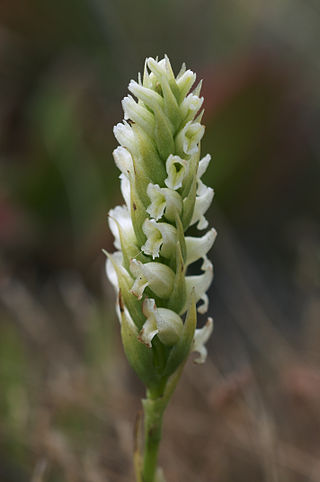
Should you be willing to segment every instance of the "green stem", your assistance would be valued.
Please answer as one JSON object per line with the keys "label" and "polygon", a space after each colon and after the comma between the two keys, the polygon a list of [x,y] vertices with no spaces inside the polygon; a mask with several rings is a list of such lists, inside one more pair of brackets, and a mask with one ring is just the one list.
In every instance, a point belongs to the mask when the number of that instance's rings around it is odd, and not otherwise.
{"label": "green stem", "polygon": [[159,385],[158,390],[147,391],[147,398],[142,401],[144,412],[144,448],[142,472],[142,482],[155,482],[155,477],[157,469],[157,464],[159,445],[161,440],[163,415],[167,405],[174,391],[183,369],[184,362],[173,375],[168,380],[164,380]]}
{"label": "green stem", "polygon": [[156,399],[147,398],[147,399],[143,401],[144,413],[144,425],[145,445],[143,461],[142,476],[142,482],[154,482],[157,465],[158,452],[162,431],[162,420],[165,407],[162,398]]}

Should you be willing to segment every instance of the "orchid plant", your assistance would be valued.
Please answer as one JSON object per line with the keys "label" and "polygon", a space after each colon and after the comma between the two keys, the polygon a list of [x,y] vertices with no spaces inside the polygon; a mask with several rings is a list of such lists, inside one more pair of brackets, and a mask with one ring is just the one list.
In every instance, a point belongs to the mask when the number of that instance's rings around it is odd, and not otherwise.
{"label": "orchid plant", "polygon": [[[208,308],[208,297],[206,293],[213,279],[213,267],[207,256],[216,236],[216,231],[212,228],[200,237],[186,236],[186,230],[195,223],[198,230],[205,230],[208,225],[205,214],[213,199],[213,189],[205,185],[201,179],[210,162],[210,155],[200,157],[200,143],[205,129],[201,123],[203,99],[200,95],[201,82],[193,89],[197,76],[183,65],[176,78],[167,55],[162,60],[146,58],[143,76],[138,75],[138,82],[132,80],[129,84],[130,95],[123,99],[124,121],[114,126],[114,134],[120,145],[113,152],[115,163],[120,170],[121,190],[125,204],[116,207],[109,212],[109,225],[115,239],[116,252],[112,254],[107,253],[107,274],[117,293],[116,309],[121,326],[121,333],[124,350],[129,362],[146,387],[146,398],[142,401],[144,412],[144,449],[136,451],[134,459],[137,482],[152,482],[164,480],[162,472],[157,466],[157,461],[163,414],[180,376],[187,357],[191,351],[199,352],[195,362],[204,363],[207,353],[205,345],[212,331],[213,323],[210,317],[202,328],[197,329],[197,311],[204,314]],[[188,275],[188,266],[202,258],[201,273],[197,275]]]}

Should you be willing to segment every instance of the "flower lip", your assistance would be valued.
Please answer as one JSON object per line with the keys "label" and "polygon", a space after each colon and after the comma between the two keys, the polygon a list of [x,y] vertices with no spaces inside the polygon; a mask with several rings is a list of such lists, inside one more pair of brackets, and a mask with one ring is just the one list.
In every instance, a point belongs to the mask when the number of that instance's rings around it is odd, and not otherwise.
{"label": "flower lip", "polygon": [[153,259],[161,255],[166,258],[173,256],[176,248],[176,228],[170,224],[162,222],[157,222],[153,219],[149,219],[147,218],[144,222],[143,226],[143,230],[147,238],[146,242],[141,248],[145,254],[152,255]]}
{"label": "flower lip", "polygon": [[173,190],[177,190],[181,187],[186,174],[188,166],[188,162],[177,155],[170,154],[166,162],[166,169],[168,176],[165,180],[165,183],[167,187]]}

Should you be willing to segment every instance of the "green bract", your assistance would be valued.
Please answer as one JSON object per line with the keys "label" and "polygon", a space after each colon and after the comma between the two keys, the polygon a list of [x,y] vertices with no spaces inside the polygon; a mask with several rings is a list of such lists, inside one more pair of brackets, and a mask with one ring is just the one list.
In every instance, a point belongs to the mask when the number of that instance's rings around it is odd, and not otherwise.
{"label": "green bract", "polygon": [[[166,56],[160,61],[150,58],[146,59],[143,77],[139,75],[138,82],[132,80],[129,85],[130,94],[123,99],[124,121],[114,126],[114,134],[120,145],[113,153],[116,165],[121,171],[121,189],[125,204],[109,211],[109,226],[115,238],[116,253],[107,256],[107,275],[118,292],[117,305],[124,348],[130,363],[148,388],[152,390],[165,382],[185,360],[192,349],[201,355],[196,361],[203,362],[206,356],[205,344],[212,330],[212,322],[210,318],[203,328],[196,330],[196,304],[200,301],[198,312],[205,313],[208,307],[207,291],[212,281],[213,269],[207,255],[217,235],[213,228],[201,237],[185,236],[188,227],[195,224],[199,230],[207,228],[208,223],[205,214],[213,199],[213,190],[200,181],[210,162],[210,156],[200,157],[200,143],[205,130],[201,122],[203,97],[200,97],[201,82],[192,90],[197,76],[184,66],[175,78],[169,60]],[[187,272],[187,266],[201,258],[202,258],[201,274],[190,276]]]}

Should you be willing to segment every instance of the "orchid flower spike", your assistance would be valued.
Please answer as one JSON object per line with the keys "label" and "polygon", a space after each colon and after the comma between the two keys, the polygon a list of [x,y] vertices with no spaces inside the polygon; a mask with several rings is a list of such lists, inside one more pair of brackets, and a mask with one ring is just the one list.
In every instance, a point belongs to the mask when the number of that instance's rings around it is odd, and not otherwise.
{"label": "orchid flower spike", "polygon": [[[125,353],[129,362],[147,388],[147,398],[143,400],[144,416],[144,451],[135,455],[136,481],[155,482],[165,481],[161,469],[157,467],[157,452],[161,434],[161,422],[164,411],[190,351],[198,352],[195,363],[203,363],[207,355],[206,344],[214,327],[210,316],[203,328],[197,328],[197,313],[207,313],[209,301],[207,293],[213,278],[213,266],[207,256],[216,238],[216,231],[212,228],[198,236],[187,235],[188,227],[195,225],[198,230],[205,230],[209,223],[205,216],[212,202],[214,193],[212,188],[205,185],[202,178],[212,158],[208,154],[201,159],[200,145],[205,129],[201,123],[202,113],[201,81],[194,87],[197,75],[183,65],[176,77],[173,72],[169,59],[166,55],[162,60],[146,58],[143,76],[138,75],[138,81],[131,80],[128,88],[131,93],[122,100],[124,120],[114,127],[114,134],[119,144],[113,153],[115,164],[120,169],[121,191],[124,203],[109,211],[108,222],[114,238],[115,253],[107,255],[106,272],[117,293],[116,311],[121,325],[121,335]],[[202,259],[199,275],[188,272],[189,266]]]}
{"label": "orchid flower spike", "polygon": [[[200,354],[196,362],[204,362],[207,352],[204,345],[213,329],[210,317],[204,329],[196,329],[196,310],[204,314],[208,308],[208,297],[206,293],[213,279],[213,267],[207,256],[215,240],[216,232],[212,227],[205,235],[197,237],[185,235],[190,225],[196,225],[200,231],[209,226],[205,215],[213,200],[213,188],[205,186],[201,179],[211,160],[210,154],[201,158],[200,145],[205,129],[201,123],[203,98],[200,93],[201,82],[193,89],[197,75],[183,66],[178,75],[174,75],[169,59],[166,55],[162,60],[146,58],[143,76],[129,82],[130,95],[123,99],[124,121],[114,126],[114,134],[120,145],[113,152],[115,163],[120,170],[121,188],[124,204],[109,211],[109,224],[115,239],[114,245],[117,251],[107,258],[107,275],[117,291],[117,312],[120,320],[124,346],[130,362],[143,380],[149,382],[173,373],[193,349]],[[197,275],[188,273],[188,266],[202,258],[202,272]],[[141,369],[141,353],[151,355],[152,363]]]}

